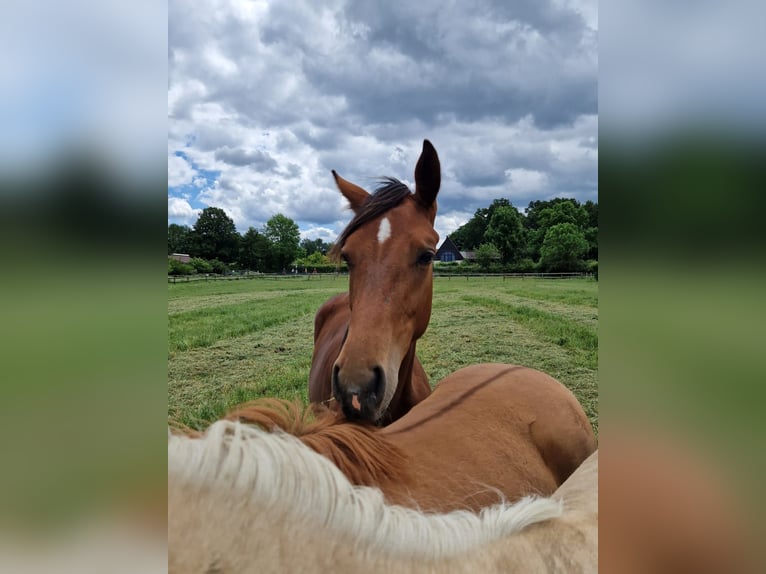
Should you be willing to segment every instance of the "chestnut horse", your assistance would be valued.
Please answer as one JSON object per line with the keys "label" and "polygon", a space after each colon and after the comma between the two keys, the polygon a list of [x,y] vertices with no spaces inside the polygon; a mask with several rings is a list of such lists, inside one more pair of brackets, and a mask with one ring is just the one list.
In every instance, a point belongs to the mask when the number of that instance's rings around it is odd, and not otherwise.
{"label": "chestnut horse", "polygon": [[432,144],[426,139],[415,169],[415,194],[397,179],[389,178],[372,194],[333,173],[337,186],[356,214],[334,245],[330,255],[346,262],[349,270],[349,291],[326,301],[315,317],[314,350],[309,378],[309,400],[318,403],[334,399],[348,418],[380,423],[396,420],[431,393],[427,377],[415,354],[416,342],[424,333],[430,320],[432,297],[432,262],[439,236],[433,227],[437,208],[436,197],[440,187],[440,161]]}
{"label": "chestnut horse", "polygon": [[466,573],[470,572],[545,573],[597,572],[598,525],[597,452],[550,498],[527,498],[514,504],[499,504],[475,514],[459,510],[448,514],[426,514],[410,509],[385,504],[378,488],[352,486],[332,463],[300,443],[296,437],[280,432],[272,434],[255,427],[231,421],[216,421],[199,440],[170,435],[168,445],[168,571],[172,574],[245,574],[259,572],[413,573],[422,572]]}
{"label": "chestnut horse", "polygon": [[280,428],[299,437],[302,442],[334,462],[353,484],[380,487],[388,502],[429,511],[446,512],[458,509],[478,510],[504,500],[513,501],[528,495],[551,495],[597,447],[593,430],[582,408],[572,393],[558,381],[539,371],[519,366],[500,364],[481,364],[460,369],[441,381],[430,395],[397,421],[383,428],[347,423],[333,413],[326,413],[310,423],[294,404],[267,400],[245,404],[227,415],[229,419],[258,424],[265,428]]}

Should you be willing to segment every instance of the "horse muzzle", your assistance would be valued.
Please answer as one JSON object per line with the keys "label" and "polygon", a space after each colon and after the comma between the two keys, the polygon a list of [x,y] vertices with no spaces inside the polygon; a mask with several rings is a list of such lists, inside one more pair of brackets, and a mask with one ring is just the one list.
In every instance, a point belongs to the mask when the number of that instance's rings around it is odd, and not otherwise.
{"label": "horse muzzle", "polygon": [[332,386],[333,395],[340,405],[345,416],[350,420],[359,420],[374,422],[379,418],[380,408],[384,398],[386,381],[385,373],[381,366],[376,366],[366,372],[356,373],[355,380],[349,380],[341,367],[337,364],[333,367]]}

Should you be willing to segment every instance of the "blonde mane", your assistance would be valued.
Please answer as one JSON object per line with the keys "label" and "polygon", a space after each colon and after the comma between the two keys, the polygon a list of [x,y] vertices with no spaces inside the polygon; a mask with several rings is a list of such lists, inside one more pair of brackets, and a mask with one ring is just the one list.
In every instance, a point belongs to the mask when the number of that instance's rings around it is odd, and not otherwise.
{"label": "blonde mane", "polygon": [[277,429],[272,432],[236,421],[222,420],[211,425],[200,439],[169,434],[168,453],[168,472],[170,485],[183,484],[193,487],[201,494],[208,490],[228,492],[245,500],[252,500],[294,522],[310,521],[322,525],[324,529],[352,538],[357,546],[394,555],[433,559],[449,557],[520,531],[530,525],[561,516],[562,502],[549,498],[527,497],[514,504],[500,504],[486,508],[477,514],[465,511],[457,511],[445,514],[427,514],[402,507],[387,505],[380,489],[352,485],[334,464],[302,443],[299,438]]}

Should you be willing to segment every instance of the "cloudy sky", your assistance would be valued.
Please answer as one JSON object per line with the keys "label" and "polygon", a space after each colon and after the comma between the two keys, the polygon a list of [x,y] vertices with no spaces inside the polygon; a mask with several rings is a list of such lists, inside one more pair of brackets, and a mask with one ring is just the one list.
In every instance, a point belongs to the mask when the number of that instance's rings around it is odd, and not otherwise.
{"label": "cloudy sky", "polygon": [[333,240],[351,217],[332,179],[330,169],[371,190],[377,176],[395,176],[412,185],[414,167],[424,138],[430,139],[441,157],[442,179],[436,228],[443,238],[496,198],[505,197],[522,209],[532,200],[565,196],[597,201],[598,121],[598,29],[596,0],[396,1],[295,0],[290,2],[234,0],[171,0],[169,4],[168,75],[168,221],[192,225],[202,207],[222,207],[234,220],[241,233],[251,226],[259,228],[274,214],[282,213],[298,222],[303,236]]}

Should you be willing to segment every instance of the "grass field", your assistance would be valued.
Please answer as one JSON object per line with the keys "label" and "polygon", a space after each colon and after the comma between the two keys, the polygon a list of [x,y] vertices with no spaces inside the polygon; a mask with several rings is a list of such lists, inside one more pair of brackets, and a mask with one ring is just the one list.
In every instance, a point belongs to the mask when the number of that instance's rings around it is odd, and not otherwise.
{"label": "grass field", "polygon": [[[169,418],[197,429],[216,419],[234,405],[257,397],[307,398],[307,383],[312,351],[314,313],[325,299],[347,289],[347,278],[325,276],[320,279],[293,278],[183,283],[169,286],[168,388]],[[460,367],[487,361],[526,365],[544,371],[568,386],[580,401],[597,432],[598,428],[598,284],[591,279],[515,279],[454,277],[435,279],[432,318],[427,332],[418,343],[418,354],[433,384]]]}

